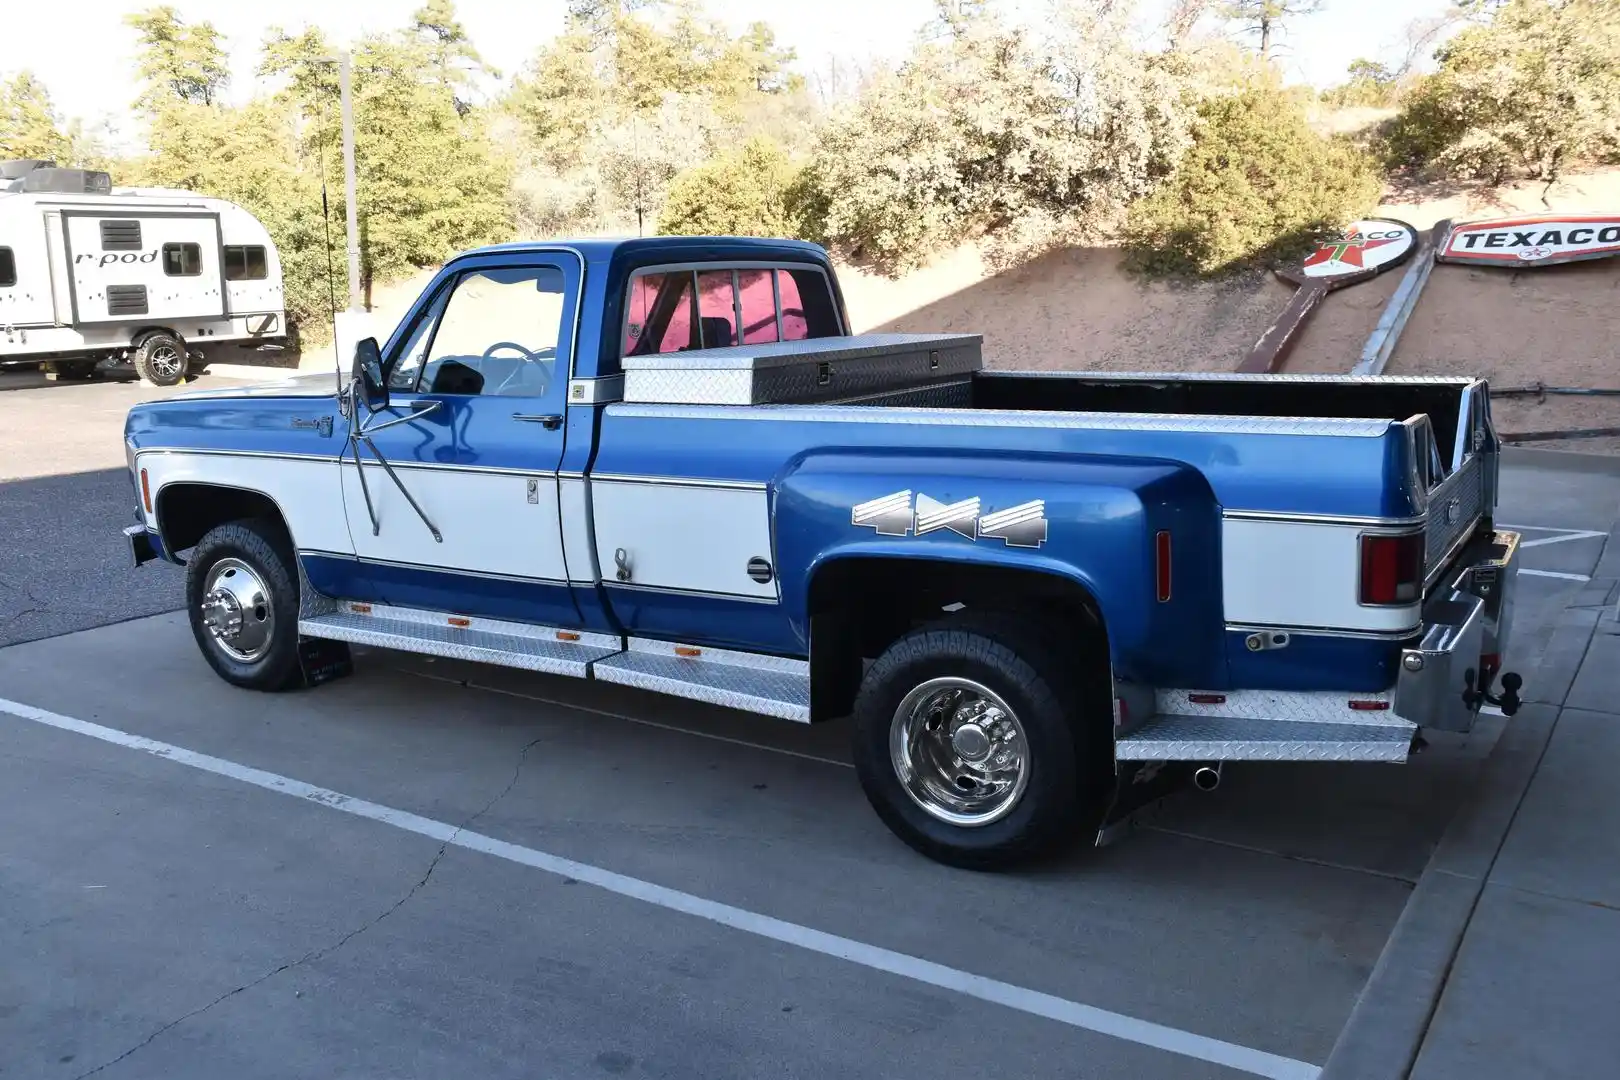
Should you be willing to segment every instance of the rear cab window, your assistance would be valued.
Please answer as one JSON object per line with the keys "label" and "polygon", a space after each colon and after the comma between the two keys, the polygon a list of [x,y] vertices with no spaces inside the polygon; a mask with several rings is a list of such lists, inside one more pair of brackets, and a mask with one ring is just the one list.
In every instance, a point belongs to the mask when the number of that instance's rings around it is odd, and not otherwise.
{"label": "rear cab window", "polygon": [[828,277],[818,266],[784,265],[710,263],[691,266],[645,268],[634,273],[627,287],[626,316],[620,356],[646,355],[741,344],[755,344],[838,336],[844,333]]}

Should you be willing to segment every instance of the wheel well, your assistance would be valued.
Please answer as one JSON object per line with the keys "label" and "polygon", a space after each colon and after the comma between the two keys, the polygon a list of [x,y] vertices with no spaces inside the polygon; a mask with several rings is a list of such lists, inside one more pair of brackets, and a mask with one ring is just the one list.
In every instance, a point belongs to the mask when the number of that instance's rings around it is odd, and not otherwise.
{"label": "wheel well", "polygon": [[146,339],[156,334],[166,334],[185,344],[185,339],[179,332],[171,328],[162,326],[145,326],[134,333],[131,338],[131,348],[139,348]]}
{"label": "wheel well", "polygon": [[[973,564],[879,557],[839,559],[818,570],[810,584],[808,611],[810,620],[813,720],[846,715],[852,708],[867,662],[877,657],[893,642],[917,626],[964,612],[1002,611],[1030,617],[1076,643],[1076,659],[1097,663],[1101,676],[1109,676],[1109,656],[1105,622],[1100,607],[1087,587],[1071,579],[1042,571]],[[1095,685],[1110,686],[1105,677]]]}
{"label": "wheel well", "polygon": [[157,524],[166,550],[172,555],[191,548],[208,532],[218,526],[232,521],[255,518],[274,522],[286,534],[287,528],[284,516],[272,498],[260,492],[211,484],[182,482],[166,485],[157,494],[155,506]]}

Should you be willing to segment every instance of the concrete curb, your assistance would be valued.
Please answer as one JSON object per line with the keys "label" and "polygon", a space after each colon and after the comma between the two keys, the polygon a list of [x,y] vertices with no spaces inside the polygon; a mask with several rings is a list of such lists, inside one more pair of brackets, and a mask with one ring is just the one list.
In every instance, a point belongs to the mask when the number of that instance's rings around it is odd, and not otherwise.
{"label": "concrete curb", "polygon": [[[1416,1063],[1484,886],[1550,741],[1567,696],[1598,627],[1601,610],[1568,607],[1552,641],[1530,669],[1540,686],[1516,717],[1509,720],[1482,769],[1478,786],[1449,824],[1403,910],[1324,1067],[1318,1080],[1406,1080]],[[1620,546],[1611,542],[1620,529],[1616,520],[1599,558],[1599,568],[1620,557]],[[1584,459],[1595,456],[1551,452],[1551,457]],[[1530,451],[1538,465],[1544,451]]]}
{"label": "concrete curb", "polygon": [[1415,1064],[1484,885],[1553,732],[1560,708],[1528,704],[1507,726],[1481,772],[1480,786],[1445,832],[1402,913],[1320,1075],[1318,1080],[1406,1080]]}

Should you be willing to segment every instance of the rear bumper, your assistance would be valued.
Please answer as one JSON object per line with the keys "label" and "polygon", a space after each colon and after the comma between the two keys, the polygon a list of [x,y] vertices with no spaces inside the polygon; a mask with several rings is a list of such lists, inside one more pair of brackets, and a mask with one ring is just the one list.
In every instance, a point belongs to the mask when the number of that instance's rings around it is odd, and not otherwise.
{"label": "rear bumper", "polygon": [[1423,633],[1415,645],[1402,649],[1394,705],[1396,714],[1415,724],[1440,730],[1465,732],[1471,729],[1499,671],[1510,635],[1520,540],[1518,533],[1499,531],[1482,535],[1470,543],[1425,604]]}

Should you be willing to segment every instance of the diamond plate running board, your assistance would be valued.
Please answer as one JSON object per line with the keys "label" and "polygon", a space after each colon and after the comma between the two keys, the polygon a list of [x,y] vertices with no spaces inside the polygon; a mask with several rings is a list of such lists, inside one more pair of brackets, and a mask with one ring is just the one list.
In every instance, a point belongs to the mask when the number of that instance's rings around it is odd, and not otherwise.
{"label": "diamond plate running board", "polygon": [[1146,721],[1116,742],[1116,759],[1126,761],[1347,761],[1405,763],[1416,726],[1408,723],[1365,724],[1161,714]]}
{"label": "diamond plate running board", "polygon": [[620,639],[614,636],[490,619],[457,616],[449,613],[340,601],[335,613],[300,618],[299,630],[302,635],[454,659],[482,662],[552,674],[586,677],[592,662],[620,651]]}
{"label": "diamond plate running board", "polygon": [[810,687],[809,666],[805,661],[681,645],[669,642],[630,638],[628,651],[593,662],[592,671],[595,679],[790,720],[809,722]]}

